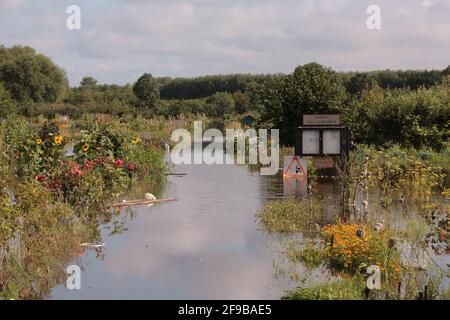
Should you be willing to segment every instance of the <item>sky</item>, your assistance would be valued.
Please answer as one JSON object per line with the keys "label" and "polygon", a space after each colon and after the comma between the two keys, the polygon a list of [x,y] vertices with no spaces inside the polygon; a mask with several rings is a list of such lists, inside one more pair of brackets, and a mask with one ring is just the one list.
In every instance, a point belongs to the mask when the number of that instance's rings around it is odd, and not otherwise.
{"label": "sky", "polygon": [[[450,0],[285,0],[277,1],[255,0],[127,0],[0,0],[0,44],[9,47],[16,45],[31,46],[64,68],[72,86],[78,85],[83,76],[91,76],[103,83],[125,84],[134,82],[142,73],[149,72],[155,76],[188,77],[212,74],[245,73],[291,73],[296,66],[314,61],[340,71],[360,71],[380,69],[443,69],[450,64]],[[81,10],[81,30],[69,30],[65,24],[70,15],[65,12],[70,5],[78,5]],[[371,4],[380,7],[381,30],[369,30],[365,24],[370,15],[366,11]]]}

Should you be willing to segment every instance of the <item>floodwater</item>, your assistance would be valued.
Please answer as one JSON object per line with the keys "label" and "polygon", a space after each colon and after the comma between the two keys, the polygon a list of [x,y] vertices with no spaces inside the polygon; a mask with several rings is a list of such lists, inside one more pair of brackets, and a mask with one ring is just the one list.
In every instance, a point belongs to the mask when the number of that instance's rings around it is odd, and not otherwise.
{"label": "floodwater", "polygon": [[[174,197],[179,201],[149,207],[142,206],[123,211],[116,222],[102,226],[102,241],[106,244],[99,255],[95,250],[85,250],[84,255],[71,262],[80,266],[82,270],[80,290],[69,290],[63,285],[54,288],[50,298],[55,299],[279,299],[285,290],[293,288],[293,284],[286,280],[274,280],[273,263],[279,253],[278,249],[272,245],[268,235],[258,230],[255,214],[269,199],[285,197],[281,175],[261,176],[259,170],[250,170],[249,166],[225,165],[181,165],[173,168],[174,172],[187,174],[183,176],[168,176],[166,187],[157,197]],[[124,230],[111,235],[111,231],[118,226]]]}
{"label": "floodwater", "polygon": [[[81,266],[81,290],[70,290],[63,284],[53,289],[49,299],[280,299],[284,292],[299,285],[291,277],[278,274],[278,264],[282,259],[282,252],[286,247],[285,240],[259,231],[255,215],[265,202],[274,199],[306,196],[307,181],[295,179],[283,182],[282,173],[272,176],[261,176],[259,169],[252,169],[248,166],[228,165],[182,165],[172,168],[172,172],[184,174],[178,176],[170,175],[162,190],[144,190],[133,198],[144,198],[144,192],[153,192],[160,198],[176,197],[176,202],[157,205],[152,207],[142,206],[125,209],[111,222],[101,226],[102,241],[106,245],[101,249],[87,249],[70,264]],[[331,218],[332,208],[340,205],[333,183],[320,182],[315,191],[327,204],[327,219]],[[403,225],[408,218],[401,209],[395,209],[395,222]],[[445,270],[450,262],[450,255],[435,258]],[[317,281],[322,278],[320,271],[310,280]],[[294,235],[297,240],[304,240],[302,233]]]}

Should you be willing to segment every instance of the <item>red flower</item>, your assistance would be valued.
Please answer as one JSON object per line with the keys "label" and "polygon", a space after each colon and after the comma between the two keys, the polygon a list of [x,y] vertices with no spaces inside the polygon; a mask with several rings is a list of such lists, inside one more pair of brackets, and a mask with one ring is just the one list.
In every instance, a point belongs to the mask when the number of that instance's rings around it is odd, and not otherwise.
{"label": "red flower", "polygon": [[69,169],[69,174],[75,174],[78,169],[78,165],[75,161],[74,164],[73,162],[70,171]]}
{"label": "red flower", "polygon": [[79,168],[78,164],[75,161],[72,165],[72,166],[68,173],[72,175],[75,174],[77,174],[79,176],[83,176],[83,173]]}
{"label": "red flower", "polygon": [[117,159],[116,161],[116,165],[119,169],[120,168],[123,166],[123,161],[121,159]]}
{"label": "red flower", "polygon": [[87,160],[84,165],[84,168],[88,170],[89,170],[93,169],[94,163],[92,160]]}
{"label": "red flower", "polygon": [[129,163],[127,166],[127,169],[131,171],[134,171],[135,169],[135,165],[133,163]]}

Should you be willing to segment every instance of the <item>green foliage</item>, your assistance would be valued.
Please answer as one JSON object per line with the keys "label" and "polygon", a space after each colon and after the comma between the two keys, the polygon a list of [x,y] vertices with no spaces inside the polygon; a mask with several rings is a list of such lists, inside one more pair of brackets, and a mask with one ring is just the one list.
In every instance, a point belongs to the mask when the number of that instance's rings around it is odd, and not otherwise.
{"label": "green foliage", "polygon": [[191,114],[197,114],[206,113],[206,103],[204,99],[188,99],[186,100],[160,100],[158,103],[157,108],[155,112],[158,115],[168,117],[176,117],[182,115],[187,116]]}
{"label": "green foliage", "polygon": [[375,85],[385,89],[405,89],[416,90],[421,87],[429,88],[442,82],[443,77],[445,77],[448,68],[442,71],[438,70],[383,70],[364,72],[349,72],[341,74],[348,92],[355,95],[359,95],[363,89],[370,89]]}
{"label": "green foliage", "polygon": [[15,235],[18,225],[18,221],[19,213],[16,208],[12,205],[9,195],[5,191],[4,186],[4,182],[0,180],[0,248],[8,248],[7,242]]}
{"label": "green foliage", "polygon": [[263,106],[261,120],[262,122],[269,123],[275,128],[280,129],[280,138],[282,143],[293,145],[295,140],[294,129],[298,126],[302,114],[327,113],[336,113],[343,107],[346,96],[345,88],[338,74],[330,69],[315,63],[311,63],[297,67],[293,73],[285,77],[273,79],[265,84],[264,91],[260,93],[260,100]]}
{"label": "green foliage", "polygon": [[265,81],[272,76],[269,75],[232,74],[230,75],[214,75],[192,78],[177,78],[173,79],[169,78],[159,78],[157,79],[161,86],[161,99],[199,99],[211,96],[218,92],[223,92],[234,93],[239,91],[242,92],[248,92],[250,88]]}
{"label": "green foliage", "polygon": [[63,136],[60,135],[60,131],[58,125],[53,122],[45,122],[38,132],[28,137],[25,141],[21,141],[15,148],[17,152],[17,172],[20,177],[27,176],[34,177],[40,174],[49,174],[64,161],[64,151],[63,149],[66,142]]}
{"label": "green foliage", "polygon": [[126,137],[117,134],[110,124],[94,123],[92,124],[88,124],[85,128],[80,131],[81,137],[74,147],[74,152],[76,156],[76,161],[83,162],[87,160],[94,160],[97,158],[103,159],[105,157],[109,157],[112,159],[122,158],[123,156]]}
{"label": "green foliage", "polygon": [[364,299],[363,290],[364,292],[364,287],[361,281],[357,281],[350,279],[344,279],[340,280],[336,280],[325,284],[320,284],[310,287],[300,287],[294,290],[288,292],[281,298],[284,300],[360,300]]}
{"label": "green foliage", "polygon": [[97,87],[98,83],[98,81],[92,77],[83,77],[83,78],[80,83],[80,88],[83,89],[94,89]]}
{"label": "green foliage", "polygon": [[393,147],[386,150],[382,149],[378,151],[371,149],[365,151],[369,159],[368,167],[372,174],[369,182],[371,187],[379,191],[382,201],[387,200],[387,204],[391,202],[393,198],[402,196],[410,203],[418,202],[419,203],[428,201],[432,196],[435,191],[443,188],[443,180],[445,176],[441,168],[432,166],[428,160],[420,160],[420,155],[415,150]]}
{"label": "green foliage", "polygon": [[53,287],[65,281],[67,277],[65,270],[66,265],[72,260],[81,240],[88,236],[87,232],[82,228],[74,211],[67,204],[57,200],[53,197],[51,191],[35,181],[18,185],[15,191],[17,203],[15,207],[17,214],[15,219],[10,219],[8,223],[16,225],[16,236],[7,251],[2,251],[5,247],[0,247],[1,258],[0,263],[0,299],[42,299],[48,297]]}
{"label": "green foliage", "polygon": [[233,93],[233,98],[235,101],[235,109],[236,113],[241,114],[243,114],[249,111],[250,111],[251,105],[251,99],[249,94],[241,92],[242,91],[238,91]]}
{"label": "green foliage", "polygon": [[149,108],[154,108],[160,97],[159,87],[157,81],[153,78],[151,74],[147,73],[141,76],[133,86],[133,91],[135,95],[139,100],[142,106]]}
{"label": "green foliage", "polygon": [[12,114],[16,112],[14,103],[10,96],[9,92],[6,90],[2,82],[0,82],[0,118],[6,117],[8,115]]}
{"label": "green foliage", "polygon": [[232,95],[228,93],[223,92],[219,92],[206,99],[206,115],[213,117],[223,117],[227,114],[233,114],[235,107],[235,102]]}
{"label": "green foliage", "polygon": [[278,200],[267,202],[262,209],[258,211],[256,216],[260,223],[261,228],[269,233],[276,232],[284,233],[285,232],[298,232],[308,230],[314,230],[316,223],[321,222],[324,218],[324,211],[323,202],[314,199],[300,200],[293,199],[291,200]]}
{"label": "green foliage", "polygon": [[[116,85],[98,85],[95,79],[89,78],[85,78],[80,87],[72,89],[65,101],[67,104],[60,107],[60,114],[65,114],[77,119],[84,113],[101,113],[122,116],[128,114],[133,111],[133,106],[138,104],[138,100],[134,94],[133,89],[131,85],[120,86]],[[44,114],[49,112],[45,108],[41,107],[37,111]],[[31,114],[35,114],[35,112],[31,112]]]}
{"label": "green foliage", "polygon": [[344,113],[345,123],[350,127],[353,140],[357,143],[373,144],[379,146],[389,146],[395,144],[399,144],[406,147],[413,147],[417,149],[426,148],[432,148],[436,150],[442,150],[450,137],[450,94],[449,85],[443,84],[429,89],[421,88],[416,91],[404,90],[384,91],[378,88],[363,92],[361,98],[354,101],[353,106],[346,108]]}
{"label": "green foliage", "polygon": [[357,73],[351,77],[345,84],[345,85],[347,92],[353,95],[360,97],[360,96],[365,90],[369,90],[377,86],[377,83],[374,77],[367,73]]}
{"label": "green foliage", "polygon": [[167,165],[164,160],[161,148],[156,147],[148,141],[141,141],[139,136],[132,139],[132,143],[127,144],[124,154],[125,167],[128,171],[131,178],[136,177],[138,182],[143,182],[155,184],[157,182],[161,182],[163,176],[167,171]]}
{"label": "green foliage", "polygon": [[13,116],[8,116],[2,124],[2,136],[3,142],[2,147],[2,161],[6,163],[11,171],[18,172],[16,171],[21,171],[22,164],[20,160],[20,153],[19,148],[26,144],[31,135],[32,129],[29,122],[25,118],[21,117]]}
{"label": "green foliage", "polygon": [[10,49],[0,45],[0,81],[2,81],[13,99],[20,102],[26,102],[30,101],[39,102],[55,102],[62,98],[67,90],[68,82],[64,71],[52,62],[49,58],[35,52],[35,50],[29,47],[14,46]]}
{"label": "green foliage", "polygon": [[288,251],[288,257],[289,261],[294,262],[299,262],[303,264],[307,269],[313,269],[317,268],[321,265],[324,260],[324,255],[321,249],[316,244],[312,242],[308,242],[304,247],[299,249],[295,243],[292,243]]}
{"label": "green foliage", "polygon": [[118,166],[116,162],[110,161],[109,158],[100,162],[88,161],[81,165],[75,162],[63,168],[62,172],[56,177],[56,181],[60,183],[55,190],[56,194],[60,194],[66,202],[76,209],[85,211],[94,210],[100,211],[104,210],[106,205],[123,193],[126,189],[127,178],[126,173],[122,166]]}
{"label": "green foliage", "polygon": [[447,145],[445,149],[440,152],[432,152],[430,153],[430,157],[427,159],[430,166],[437,168],[442,168],[442,172],[445,176],[444,179],[443,186],[449,188],[450,186],[450,160],[449,162],[450,156],[450,143],[447,143]]}

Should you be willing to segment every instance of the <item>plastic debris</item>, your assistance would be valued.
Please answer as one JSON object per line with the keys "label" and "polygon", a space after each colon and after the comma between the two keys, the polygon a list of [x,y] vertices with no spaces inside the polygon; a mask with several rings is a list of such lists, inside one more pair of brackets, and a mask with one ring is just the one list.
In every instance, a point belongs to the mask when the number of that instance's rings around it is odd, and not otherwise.
{"label": "plastic debris", "polygon": [[100,248],[105,246],[105,243],[101,242],[96,242],[98,243],[82,243],[78,245],[81,247],[96,248]]}

